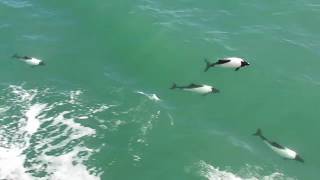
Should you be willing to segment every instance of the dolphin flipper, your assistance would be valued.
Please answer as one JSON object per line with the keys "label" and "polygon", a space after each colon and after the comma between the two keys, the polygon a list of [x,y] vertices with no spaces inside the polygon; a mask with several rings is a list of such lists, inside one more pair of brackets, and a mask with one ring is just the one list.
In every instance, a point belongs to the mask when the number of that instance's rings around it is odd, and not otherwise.
{"label": "dolphin flipper", "polygon": [[206,64],[206,66],[204,72],[207,72],[210,67],[215,65],[213,64],[212,64],[206,59],[204,59],[204,60]]}

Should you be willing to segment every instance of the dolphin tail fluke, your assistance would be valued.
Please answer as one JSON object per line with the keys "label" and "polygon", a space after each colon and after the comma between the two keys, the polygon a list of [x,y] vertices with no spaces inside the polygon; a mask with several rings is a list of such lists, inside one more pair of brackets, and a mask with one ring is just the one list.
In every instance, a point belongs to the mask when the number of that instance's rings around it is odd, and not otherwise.
{"label": "dolphin tail fluke", "polygon": [[204,72],[207,72],[208,70],[212,65],[207,59],[204,59],[204,60],[206,64],[206,66]]}
{"label": "dolphin tail fluke", "polygon": [[17,59],[21,57],[16,53],[11,57],[13,58],[17,58]]}
{"label": "dolphin tail fluke", "polygon": [[177,86],[176,83],[172,83],[174,84],[170,87],[170,89],[174,89],[178,87]]}
{"label": "dolphin tail fluke", "polygon": [[256,132],[257,133],[252,134],[255,136],[263,137],[262,136],[262,132],[260,128],[258,128]]}

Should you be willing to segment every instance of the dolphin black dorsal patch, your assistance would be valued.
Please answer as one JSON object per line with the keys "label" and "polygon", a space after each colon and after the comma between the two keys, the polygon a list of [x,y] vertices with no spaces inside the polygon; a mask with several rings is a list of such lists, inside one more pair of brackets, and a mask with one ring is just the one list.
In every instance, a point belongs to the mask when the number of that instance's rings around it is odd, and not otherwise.
{"label": "dolphin black dorsal patch", "polygon": [[28,56],[24,56],[23,58],[27,60],[29,59],[33,59],[32,58]]}
{"label": "dolphin black dorsal patch", "polygon": [[186,88],[198,88],[203,86],[201,85],[199,85],[192,83]]}
{"label": "dolphin black dorsal patch", "polygon": [[224,64],[230,62],[232,60],[223,59],[219,59],[221,60],[218,60],[217,64]]}
{"label": "dolphin black dorsal patch", "polygon": [[270,144],[275,147],[279,148],[280,149],[286,149],[284,147],[279,144],[275,142],[271,142]]}

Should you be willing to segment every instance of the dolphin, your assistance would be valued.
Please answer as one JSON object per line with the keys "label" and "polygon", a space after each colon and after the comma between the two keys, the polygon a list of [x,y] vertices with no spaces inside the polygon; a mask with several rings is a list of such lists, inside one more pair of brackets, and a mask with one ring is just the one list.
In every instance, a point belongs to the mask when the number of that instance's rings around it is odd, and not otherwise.
{"label": "dolphin", "polygon": [[33,57],[27,56],[20,56],[16,54],[11,57],[21,60],[22,61],[23,61],[28,64],[32,66],[42,66],[46,64],[41,60]]}
{"label": "dolphin", "polygon": [[204,71],[206,72],[211,67],[218,67],[231,68],[235,68],[235,71],[238,71],[240,68],[251,65],[243,58],[235,57],[227,57],[225,58],[219,59],[217,62],[211,63],[206,59],[205,58],[206,67]]}
{"label": "dolphin", "polygon": [[186,91],[188,91],[201,94],[204,95],[206,95],[212,93],[218,93],[219,91],[219,90],[211,86],[207,85],[201,85],[192,83],[186,86],[179,86],[175,83],[173,83],[172,87],[169,89],[180,89]]}
{"label": "dolphin", "polygon": [[263,141],[265,143],[275,152],[281,156],[286,159],[296,160],[300,162],[304,162],[304,161],[300,156],[299,154],[292,150],[273,141],[271,141],[264,136],[263,135],[261,129],[257,129],[256,133],[252,134],[255,136],[256,136],[260,137]]}

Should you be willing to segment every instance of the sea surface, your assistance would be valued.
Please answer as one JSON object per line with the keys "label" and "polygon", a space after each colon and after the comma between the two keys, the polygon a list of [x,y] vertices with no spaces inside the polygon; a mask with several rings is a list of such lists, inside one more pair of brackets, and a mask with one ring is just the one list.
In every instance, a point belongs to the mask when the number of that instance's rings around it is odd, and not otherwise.
{"label": "sea surface", "polygon": [[[0,0],[0,179],[13,180],[289,180],[318,180],[320,176],[320,143],[319,139],[320,119],[320,2],[316,0],[249,0],[237,1],[215,0],[5,0]],[[265,136],[298,152],[306,163],[285,160],[273,152],[259,139],[251,135],[260,127]],[[204,57],[212,61],[229,56],[245,57],[251,65],[238,71],[232,69],[212,68],[205,73]],[[182,91],[169,89],[174,82],[181,86],[192,83],[213,85],[221,93],[204,96]],[[45,61],[46,66],[32,67],[11,57],[14,53],[36,57]]]}

